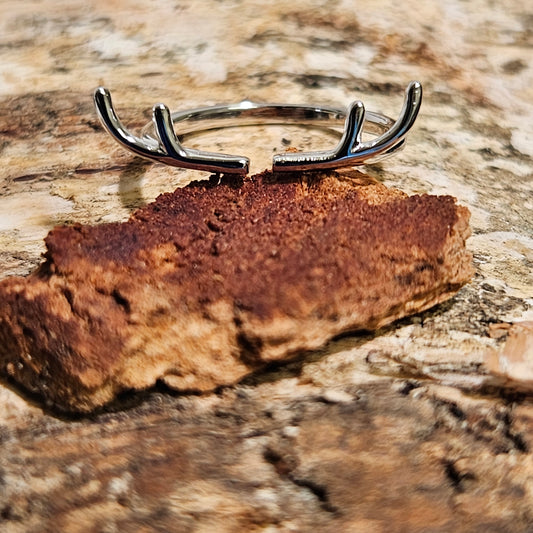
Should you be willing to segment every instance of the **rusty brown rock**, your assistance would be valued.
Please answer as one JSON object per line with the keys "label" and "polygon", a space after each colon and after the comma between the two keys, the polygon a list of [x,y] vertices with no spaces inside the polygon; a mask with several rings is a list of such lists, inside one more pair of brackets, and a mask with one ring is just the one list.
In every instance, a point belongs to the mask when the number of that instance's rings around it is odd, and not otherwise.
{"label": "rusty brown rock", "polygon": [[180,391],[205,391],[236,382],[247,374],[271,362],[288,359],[299,351],[318,348],[332,337],[346,331],[378,328],[403,316],[426,309],[452,296],[472,275],[471,256],[464,246],[469,233],[467,209],[456,205],[452,196],[410,196],[386,187],[356,172],[349,176],[334,174],[303,178],[296,176],[277,178],[265,172],[247,180],[226,180],[220,184],[198,182],[159,197],[155,202],[135,212],[127,222],[87,226],[78,225],[55,228],[46,239],[46,261],[29,278],[10,278],[0,283],[0,354],[2,371],[30,390],[38,393],[60,409],[87,411],[109,402],[122,390],[150,388],[158,379]]}

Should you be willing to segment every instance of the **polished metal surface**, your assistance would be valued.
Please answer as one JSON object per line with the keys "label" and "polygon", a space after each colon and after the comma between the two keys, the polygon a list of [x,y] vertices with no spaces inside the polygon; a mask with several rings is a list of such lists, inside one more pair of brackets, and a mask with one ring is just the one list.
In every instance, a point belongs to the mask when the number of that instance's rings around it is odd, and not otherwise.
{"label": "polished metal surface", "polygon": [[[419,111],[422,99],[422,88],[419,82],[411,82],[407,88],[403,106],[397,121],[381,114],[365,110],[363,103],[359,101],[352,103],[347,110],[325,106],[256,103],[246,100],[236,104],[214,106],[173,113],[163,104],[156,104],[153,109],[153,120],[144,128],[139,136],[133,135],[121,122],[114,109],[109,91],[101,86],[94,93],[95,105],[101,122],[110,134],[124,147],[139,156],[173,166],[220,173],[248,174],[249,161],[247,157],[201,151],[184,147],[179,137],[208,130],[239,126],[281,124],[297,124],[309,127],[324,127],[334,129],[344,126],[342,136],[337,146],[331,150],[300,153],[286,153],[273,155],[273,171],[303,171],[338,168],[372,163],[390,155],[402,147],[408,132],[413,125]],[[362,141],[363,131],[376,136],[368,141]]]}

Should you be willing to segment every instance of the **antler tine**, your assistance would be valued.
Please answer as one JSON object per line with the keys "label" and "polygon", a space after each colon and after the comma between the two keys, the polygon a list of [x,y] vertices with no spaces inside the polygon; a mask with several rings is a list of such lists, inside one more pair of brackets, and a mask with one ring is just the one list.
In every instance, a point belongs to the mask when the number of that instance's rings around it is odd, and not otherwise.
{"label": "antler tine", "polygon": [[334,151],[335,154],[339,157],[347,156],[356,151],[361,142],[362,135],[365,117],[365,111],[364,104],[360,101],[355,101],[350,106],[347,113],[343,135],[338,145]]}
{"label": "antler tine", "polygon": [[94,93],[94,102],[100,120],[107,131],[123,146],[129,150],[142,157],[153,160],[157,160],[164,155],[156,141],[146,138],[142,139],[132,134],[122,123],[118,117],[113,106],[110,91],[103,87],[98,87]]}
{"label": "antler tine", "polygon": [[422,86],[418,81],[410,82],[406,90],[403,106],[399,117],[392,127],[385,133],[368,143],[372,148],[379,148],[379,153],[386,151],[403,139],[413,125],[416,119],[420,109],[422,100]]}
{"label": "antler tine", "polygon": [[167,106],[163,104],[156,104],[153,109],[153,120],[157,134],[166,153],[164,160],[168,165],[207,171],[217,173],[230,173],[244,175],[248,174],[249,164],[249,159],[245,157],[211,153],[207,152],[199,152],[191,149],[187,149],[182,146],[175,132],[174,125],[171,114]]}
{"label": "antler tine", "polygon": [[179,161],[187,159],[187,154],[185,150],[182,146],[175,132],[173,123],[170,112],[167,106],[163,104],[156,104],[153,108],[153,122],[155,126],[155,130],[162,146],[170,157]]}
{"label": "antler tine", "polygon": [[363,103],[359,101],[355,101],[350,105],[346,116],[343,135],[336,148],[332,150],[311,152],[309,153],[286,153],[273,155],[272,171],[290,171],[294,170],[307,169],[310,163],[315,168],[333,168],[343,165],[338,163],[352,159],[358,148],[361,144],[361,139],[365,117],[365,109]]}

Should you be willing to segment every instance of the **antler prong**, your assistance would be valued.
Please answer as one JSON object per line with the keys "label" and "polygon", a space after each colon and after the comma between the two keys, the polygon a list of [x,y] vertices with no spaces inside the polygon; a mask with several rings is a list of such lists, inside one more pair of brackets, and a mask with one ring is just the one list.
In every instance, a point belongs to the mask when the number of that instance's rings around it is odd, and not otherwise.
{"label": "antler prong", "polygon": [[365,117],[365,109],[363,103],[360,101],[356,101],[351,104],[348,109],[343,135],[335,151],[340,157],[347,156],[357,151],[358,147],[361,143],[363,129]]}
{"label": "antler prong", "polygon": [[378,146],[384,150],[386,150],[391,146],[403,138],[414,124],[420,108],[422,100],[422,87],[419,82],[413,81],[407,87],[403,105],[399,117],[392,127],[386,132],[368,143],[373,147]]}
{"label": "antler prong", "polygon": [[157,141],[148,138],[142,139],[132,134],[122,123],[118,117],[114,109],[110,93],[105,87],[100,87],[95,90],[94,97],[95,106],[100,119],[103,125],[110,134],[124,147],[142,157],[157,161],[164,154],[160,149]]}
{"label": "antler prong", "polygon": [[184,148],[181,144],[178,137],[175,132],[174,125],[171,114],[167,106],[163,104],[157,104],[153,109],[153,119],[157,134],[164,149],[168,157],[164,159],[168,165],[207,171],[217,173],[226,173],[230,172],[245,175],[248,173],[249,165],[249,159],[245,157],[199,151]]}

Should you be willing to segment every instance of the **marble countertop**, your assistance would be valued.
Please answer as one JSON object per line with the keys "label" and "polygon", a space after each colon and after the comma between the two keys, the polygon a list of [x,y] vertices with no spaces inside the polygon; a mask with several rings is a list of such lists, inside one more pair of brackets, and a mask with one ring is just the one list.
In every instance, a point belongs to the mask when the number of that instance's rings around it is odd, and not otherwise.
{"label": "marble countertop", "polygon": [[[243,100],[338,105],[361,99],[369,109],[397,117],[407,82],[418,79],[425,89],[422,110],[405,148],[398,156],[363,170],[381,182],[409,193],[451,194],[470,209],[476,278],[451,301],[373,334],[349,336],[333,341],[322,351],[216,394],[198,397],[175,396],[159,389],[136,398],[128,408],[77,420],[61,420],[8,383],[0,382],[0,527],[5,531],[334,531],[527,531],[532,522],[533,480],[533,353],[523,350],[520,372],[510,372],[517,356],[503,348],[511,330],[520,328],[530,340],[533,303],[533,14],[528,0],[412,1],[225,1],[57,0],[53,2],[3,0],[0,33],[0,277],[29,274],[40,262],[46,233],[57,224],[125,220],[136,207],[205,174],[144,162],[123,151],[101,128],[92,105],[92,90],[102,84],[110,89],[122,121],[134,130],[149,121],[151,105],[163,101],[173,110]],[[251,156],[253,173],[268,167],[275,151],[327,147],[333,141],[320,132],[275,126],[213,133],[191,140],[196,147]]]}

